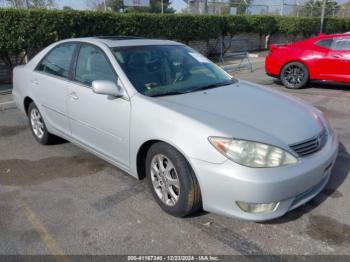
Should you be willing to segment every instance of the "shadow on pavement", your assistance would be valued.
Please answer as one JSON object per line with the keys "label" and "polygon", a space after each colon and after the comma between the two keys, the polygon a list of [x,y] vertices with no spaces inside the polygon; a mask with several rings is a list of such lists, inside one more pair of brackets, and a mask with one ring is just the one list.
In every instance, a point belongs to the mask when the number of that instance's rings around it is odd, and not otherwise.
{"label": "shadow on pavement", "polygon": [[[312,82],[311,82],[305,87],[300,90],[314,88],[316,89],[331,90],[350,91],[350,84],[333,82],[314,81]],[[272,80],[276,84],[280,86],[283,86],[282,82],[277,78],[276,78]],[[292,90],[294,89],[289,89]]]}

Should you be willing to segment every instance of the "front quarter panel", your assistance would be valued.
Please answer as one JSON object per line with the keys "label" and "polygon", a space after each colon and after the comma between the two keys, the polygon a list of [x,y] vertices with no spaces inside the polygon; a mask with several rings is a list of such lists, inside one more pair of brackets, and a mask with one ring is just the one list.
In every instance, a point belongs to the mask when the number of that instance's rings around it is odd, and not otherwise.
{"label": "front quarter panel", "polygon": [[227,159],[222,155],[209,143],[208,138],[209,134],[219,134],[218,132],[204,124],[180,113],[175,110],[158,103],[157,98],[152,98],[139,95],[135,95],[132,99],[131,128],[130,131],[131,142],[130,149],[131,169],[136,177],[136,159],[138,151],[145,142],[152,140],[157,140],[165,142],[171,145],[181,152],[188,160],[191,158],[200,159],[205,161],[209,161],[213,163],[222,163]]}

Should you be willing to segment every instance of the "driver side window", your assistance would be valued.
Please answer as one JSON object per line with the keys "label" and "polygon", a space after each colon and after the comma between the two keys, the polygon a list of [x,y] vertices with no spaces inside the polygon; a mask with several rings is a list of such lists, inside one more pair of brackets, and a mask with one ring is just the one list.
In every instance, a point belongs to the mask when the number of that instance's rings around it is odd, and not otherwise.
{"label": "driver side window", "polygon": [[98,80],[108,80],[117,83],[117,79],[116,74],[114,70],[102,50],[97,47],[90,45],[86,44],[82,44],[80,48],[79,54],[77,60],[75,74],[75,80],[86,85],[91,86],[93,81]]}

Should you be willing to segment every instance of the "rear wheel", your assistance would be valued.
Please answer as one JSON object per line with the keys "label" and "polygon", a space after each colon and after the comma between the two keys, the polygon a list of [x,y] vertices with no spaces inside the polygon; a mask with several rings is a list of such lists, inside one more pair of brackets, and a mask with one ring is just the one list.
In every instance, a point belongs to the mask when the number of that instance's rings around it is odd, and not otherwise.
{"label": "rear wheel", "polygon": [[282,70],[280,75],[280,79],[284,86],[291,89],[299,89],[305,87],[309,80],[309,74],[308,70],[304,64],[297,62],[293,62],[284,66]]}
{"label": "rear wheel", "polygon": [[146,166],[147,180],[155,199],[162,209],[173,216],[182,217],[189,215],[197,211],[201,208],[201,197],[198,182],[192,169],[182,154],[168,144],[161,142],[157,142],[148,151],[146,159]]}
{"label": "rear wheel", "polygon": [[28,115],[30,127],[35,139],[40,143],[44,145],[50,144],[55,141],[56,137],[48,132],[43,118],[39,110],[36,105],[33,102],[29,105],[28,110]]}

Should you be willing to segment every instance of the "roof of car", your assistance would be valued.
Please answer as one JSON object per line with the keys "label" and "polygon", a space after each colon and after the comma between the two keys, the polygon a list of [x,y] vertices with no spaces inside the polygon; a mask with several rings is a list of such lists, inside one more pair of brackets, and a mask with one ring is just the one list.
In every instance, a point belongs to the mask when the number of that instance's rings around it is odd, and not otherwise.
{"label": "roof of car", "polygon": [[348,33],[344,33],[328,34],[321,34],[316,37],[320,38],[327,38],[342,37],[350,37],[350,32],[346,32]]}
{"label": "roof of car", "polygon": [[103,43],[109,47],[131,46],[146,45],[180,45],[182,44],[174,41],[159,39],[154,39],[132,36],[95,36],[93,37],[85,37],[81,38],[67,39],[67,41],[80,41],[94,43],[98,42]]}

